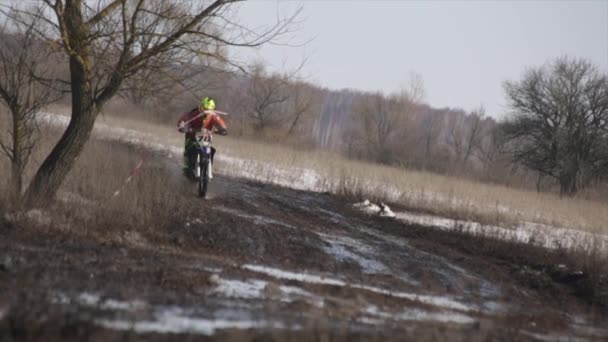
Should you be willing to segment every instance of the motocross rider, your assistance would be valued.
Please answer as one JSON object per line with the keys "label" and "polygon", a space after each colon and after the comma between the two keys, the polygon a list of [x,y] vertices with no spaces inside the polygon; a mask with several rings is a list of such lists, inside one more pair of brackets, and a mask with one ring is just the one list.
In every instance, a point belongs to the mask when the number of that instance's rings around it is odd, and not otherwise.
{"label": "motocross rider", "polygon": [[[199,106],[184,114],[178,119],[178,131],[185,133],[184,158],[184,164],[183,171],[186,177],[190,179],[194,179],[194,171],[196,160],[197,150],[196,137],[196,133],[201,131],[204,128],[215,133],[222,135],[227,135],[227,127],[223,119],[213,111],[215,108],[215,102],[213,98],[209,97],[205,97],[201,101]],[[211,161],[213,164],[213,157],[216,149],[212,147],[211,156]]]}

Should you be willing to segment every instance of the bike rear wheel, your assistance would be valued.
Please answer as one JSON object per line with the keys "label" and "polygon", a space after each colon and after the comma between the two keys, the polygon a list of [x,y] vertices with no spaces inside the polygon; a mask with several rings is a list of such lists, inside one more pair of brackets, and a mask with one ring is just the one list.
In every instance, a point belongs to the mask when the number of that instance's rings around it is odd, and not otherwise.
{"label": "bike rear wheel", "polygon": [[199,172],[198,193],[199,197],[205,198],[207,193],[209,180],[209,172],[208,174],[209,167],[209,159],[205,158],[201,155],[199,155],[199,165],[198,163]]}

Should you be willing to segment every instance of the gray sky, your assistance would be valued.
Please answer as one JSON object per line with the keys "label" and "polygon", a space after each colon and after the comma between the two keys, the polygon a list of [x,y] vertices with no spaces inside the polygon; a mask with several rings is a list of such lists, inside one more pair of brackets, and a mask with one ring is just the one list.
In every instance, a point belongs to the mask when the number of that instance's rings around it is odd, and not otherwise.
{"label": "gray sky", "polygon": [[289,13],[302,6],[300,30],[294,34],[294,44],[314,39],[303,47],[268,46],[242,56],[264,59],[275,68],[289,68],[300,63],[305,56],[308,60],[301,74],[309,81],[334,89],[349,88],[392,93],[408,82],[410,71],[421,74],[425,84],[426,102],[436,107],[459,107],[469,111],[483,103],[488,114],[500,118],[504,112],[503,80],[518,80],[527,67],[540,65],[553,58],[564,55],[589,58],[604,72],[608,71],[608,1],[384,1],[287,1],[253,0],[243,4],[238,14],[244,23],[256,26],[276,20],[277,13]]}

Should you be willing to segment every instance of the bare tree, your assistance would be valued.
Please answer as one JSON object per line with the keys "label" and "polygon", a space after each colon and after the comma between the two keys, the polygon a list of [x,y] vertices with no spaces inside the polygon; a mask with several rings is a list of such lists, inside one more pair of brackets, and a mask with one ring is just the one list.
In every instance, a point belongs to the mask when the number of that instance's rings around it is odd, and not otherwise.
{"label": "bare tree", "polygon": [[426,95],[426,93],[423,79],[421,74],[414,72],[410,72],[409,77],[408,83],[402,86],[401,90],[399,95],[401,99],[411,103],[419,104],[423,102]]}
{"label": "bare tree", "polygon": [[435,147],[437,144],[441,130],[442,120],[440,113],[430,110],[422,113],[421,121],[417,128],[417,133],[419,142],[423,147],[421,155],[422,159],[422,167],[427,170],[433,163],[435,156]]}
{"label": "bare tree", "polygon": [[0,137],[0,147],[11,161],[11,193],[16,201],[20,199],[23,186],[23,173],[38,139],[34,133],[37,128],[35,119],[40,109],[57,99],[58,95],[43,78],[50,76],[51,72],[44,63],[51,59],[49,48],[42,42],[36,38],[35,31],[36,20],[32,18],[21,17],[21,21],[10,27],[8,20],[0,24],[0,104],[5,105],[11,114],[12,124],[7,134],[8,139],[4,140],[4,132]]}
{"label": "bare tree", "polygon": [[[43,0],[46,9],[37,16],[40,22],[51,25],[54,30],[53,34],[41,34],[41,38],[57,44],[69,59],[70,73],[69,85],[72,98],[72,110],[70,123],[61,138],[41,165],[26,193],[26,201],[30,204],[42,204],[53,197],[80,154],[91,133],[98,114],[106,102],[118,93],[125,82],[139,73],[152,69],[158,70],[175,65],[177,61],[197,59],[206,60],[216,60],[230,64],[223,51],[224,46],[259,46],[288,31],[293,17],[279,19],[276,24],[257,32],[237,24],[230,16],[230,11],[238,0],[222,0],[195,2],[160,0],[109,0],[94,2],[79,0]],[[167,59],[174,62],[167,65]]]}
{"label": "bare tree", "polygon": [[345,131],[347,146],[350,151],[356,146],[364,146],[367,158],[383,163],[402,163],[403,150],[405,149],[404,142],[407,138],[412,114],[420,104],[424,96],[422,78],[416,74],[412,74],[409,85],[402,88],[399,93],[388,96],[378,93],[371,95],[360,96],[359,100],[355,102],[353,107],[355,126]]}
{"label": "bare tree", "polygon": [[448,138],[448,143],[451,147],[459,164],[464,167],[472,156],[477,153],[481,145],[483,137],[482,124],[485,114],[485,110],[483,107],[479,107],[468,115],[466,115],[459,120],[455,120],[450,127],[450,132]]}
{"label": "bare tree", "polygon": [[554,179],[560,184],[560,193],[566,195],[574,195],[580,188],[585,186],[595,177],[605,175],[608,169],[608,75],[600,73],[588,60],[563,57],[543,67],[529,70],[520,82],[505,82],[505,88],[508,102],[514,113],[502,125],[502,129],[510,145],[510,152],[514,161],[531,169]]}
{"label": "bare tree", "polygon": [[286,136],[289,137],[293,135],[298,126],[309,113],[313,107],[313,98],[311,94],[313,90],[304,83],[298,82],[290,86],[290,92],[292,97],[290,114],[291,118],[291,122],[287,131]]}
{"label": "bare tree", "polygon": [[263,131],[268,128],[275,128],[282,124],[287,118],[285,111],[286,103],[290,97],[289,88],[289,78],[285,75],[275,74],[270,76],[262,63],[256,63],[252,68],[251,77],[247,91],[247,96],[249,100],[251,108],[251,116],[254,122],[255,129],[259,131]]}

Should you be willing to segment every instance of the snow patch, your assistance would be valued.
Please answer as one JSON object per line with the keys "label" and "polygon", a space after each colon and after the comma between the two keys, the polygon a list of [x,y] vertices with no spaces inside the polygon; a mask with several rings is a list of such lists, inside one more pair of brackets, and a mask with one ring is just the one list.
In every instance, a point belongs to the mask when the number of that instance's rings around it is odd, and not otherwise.
{"label": "snow patch", "polygon": [[476,309],[448,297],[427,295],[419,295],[411,293],[393,291],[376,287],[353,283],[347,283],[341,280],[303,273],[292,272],[258,265],[246,264],[242,268],[258,273],[265,274],[272,277],[280,279],[292,280],[309,283],[344,287],[348,286],[351,288],[363,290],[378,294],[386,295],[397,298],[401,298],[429,305],[450,309],[464,311],[472,311]]}
{"label": "snow patch", "polygon": [[262,293],[267,284],[267,282],[259,280],[249,280],[245,282],[243,281],[222,279],[218,277],[212,281],[218,285],[210,292],[213,294],[219,294],[226,297],[231,298],[254,299],[262,298],[263,294]]}
{"label": "snow patch", "polygon": [[279,322],[268,321],[260,320],[256,321],[252,320],[234,320],[212,319],[193,317],[189,317],[183,314],[182,310],[176,309],[168,309],[160,312],[155,315],[156,320],[142,321],[136,322],[121,320],[97,319],[96,323],[108,329],[134,331],[138,333],[171,333],[175,334],[182,333],[213,335],[217,330],[228,329],[250,329],[254,328],[299,329],[299,326],[292,326],[288,327]]}
{"label": "snow patch", "polygon": [[493,225],[483,225],[477,222],[456,220],[434,216],[401,212],[396,214],[396,218],[407,223],[439,228],[445,230],[453,230],[476,235],[483,235],[509,241],[524,243],[529,243],[549,249],[563,248],[570,249],[584,249],[597,248],[605,253],[608,249],[608,236],[596,234],[575,230],[555,227],[547,225],[526,222],[519,225],[514,228],[509,228]]}
{"label": "snow patch", "polygon": [[103,299],[97,294],[84,292],[73,299],[62,293],[56,294],[51,300],[53,303],[67,305],[78,304],[80,305],[94,307],[105,310],[133,311],[141,309],[145,307],[146,303],[138,300],[130,301],[120,301],[112,299]]}
{"label": "snow patch", "polygon": [[274,268],[250,264],[242,265],[242,268],[253,272],[265,274],[272,277],[280,279],[293,280],[308,283],[337,286],[346,286],[346,283],[344,281],[325,277],[316,275],[286,271]]}
{"label": "snow patch", "polygon": [[334,236],[326,234],[318,233],[329,246],[323,246],[324,251],[328,254],[332,255],[339,261],[344,261],[351,260],[359,264],[364,273],[373,274],[385,273],[389,270],[385,265],[374,257],[377,254],[374,248],[354,239],[345,237]]}
{"label": "snow patch", "polygon": [[405,212],[394,213],[389,207],[382,203],[378,206],[366,199],[362,202],[352,205],[367,214],[389,217],[394,217],[406,223],[449,230],[457,231],[474,235],[482,235],[509,241],[524,243],[529,243],[549,249],[563,248],[570,249],[586,249],[597,248],[601,251],[608,252],[608,236],[589,233],[577,230],[555,227],[538,223],[524,222],[513,228],[509,228],[493,225],[484,225],[478,222],[457,220],[443,217]]}
{"label": "snow patch", "polygon": [[292,286],[279,286],[260,280],[250,280],[244,281],[223,279],[214,274],[212,281],[212,282],[218,285],[210,293],[230,298],[251,299],[257,299],[272,298],[277,299],[282,302],[292,302],[298,299],[303,299],[318,307],[324,306],[324,299],[298,287]]}
{"label": "snow patch", "polygon": [[[408,310],[396,313],[389,313],[381,311],[375,305],[370,305],[365,312],[370,315],[379,317],[383,319],[407,321],[432,321],[444,323],[469,324],[476,323],[475,319],[467,315],[456,313],[431,312],[417,309]],[[386,322],[382,320],[376,320],[384,325]]]}

